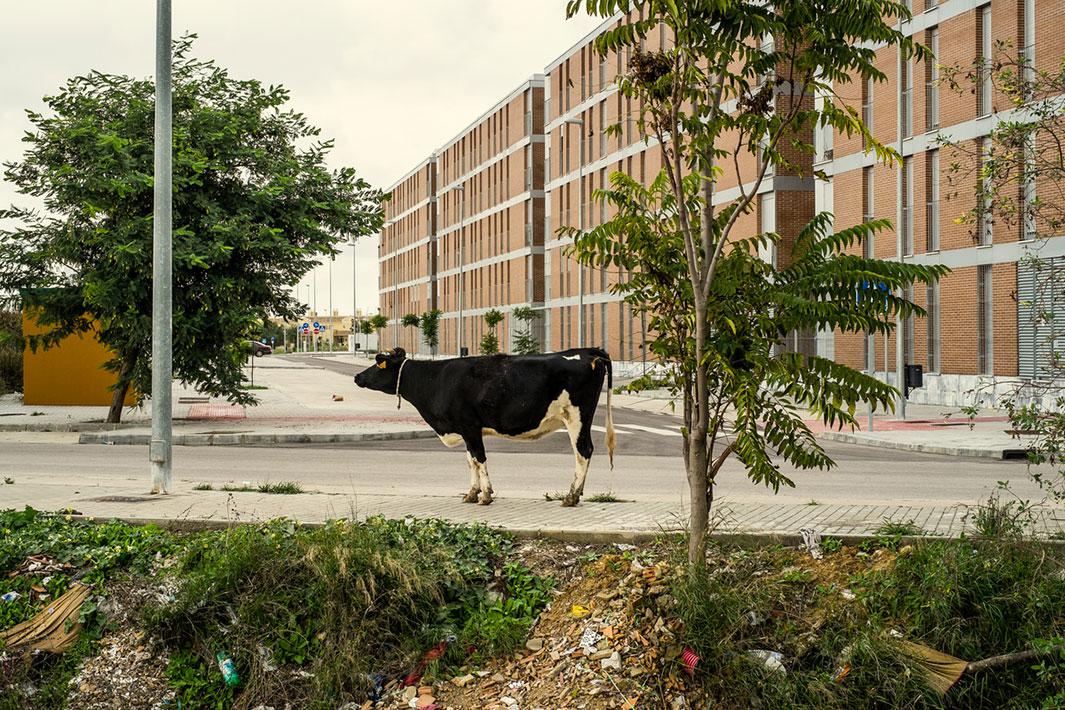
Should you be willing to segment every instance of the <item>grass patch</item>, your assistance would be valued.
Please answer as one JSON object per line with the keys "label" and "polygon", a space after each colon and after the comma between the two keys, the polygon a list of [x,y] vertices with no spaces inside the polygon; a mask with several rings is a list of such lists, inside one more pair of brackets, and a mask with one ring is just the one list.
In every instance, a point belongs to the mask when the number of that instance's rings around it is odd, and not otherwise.
{"label": "grass patch", "polygon": [[208,483],[201,483],[194,486],[193,490],[200,491],[209,491],[213,490],[212,484]]}
{"label": "grass patch", "polygon": [[[897,553],[885,548],[868,553],[843,546],[818,563],[804,553],[777,548],[722,551],[704,567],[691,569],[673,583],[671,591],[685,628],[686,641],[702,659],[697,673],[702,696],[692,706],[820,708],[916,707],[987,708],[1061,707],[1065,700],[1065,658],[1012,666],[963,677],[944,700],[930,688],[916,661],[904,653],[892,634],[969,661],[1060,642],[1065,633],[1065,552],[1030,541],[1002,539],[990,540],[921,540]],[[780,651],[787,674],[773,672],[749,652],[759,650]],[[893,527],[888,538],[902,533]]]}
{"label": "grass patch", "polygon": [[[244,484],[238,486],[234,484],[224,484],[221,488],[222,491],[231,492],[254,492],[270,494],[299,494],[305,492],[300,484],[296,482],[279,482],[275,483],[263,483],[256,486]],[[210,484],[205,484],[209,488],[197,488],[197,490],[211,490]]]}
{"label": "grass patch", "polygon": [[240,389],[249,391],[268,390],[268,386],[245,384],[240,385]]}
{"label": "grass patch", "polygon": [[[317,529],[302,529],[285,520],[202,535],[172,571],[180,586],[173,601],[154,605],[146,611],[145,622],[174,652],[168,672],[183,707],[236,703],[250,707],[264,702],[302,707],[331,707],[351,701],[362,703],[373,695],[372,675],[414,668],[423,652],[449,638],[453,641],[428,673],[454,667],[468,660],[468,653],[485,656],[512,650],[521,642],[548,599],[551,584],[515,562],[505,562],[510,540],[482,526],[458,527],[438,521],[388,521],[374,518],[361,525],[335,521]],[[202,682],[212,671],[214,653],[229,652],[244,680],[233,699],[221,682]],[[282,669],[272,673],[264,670],[268,661]]]}

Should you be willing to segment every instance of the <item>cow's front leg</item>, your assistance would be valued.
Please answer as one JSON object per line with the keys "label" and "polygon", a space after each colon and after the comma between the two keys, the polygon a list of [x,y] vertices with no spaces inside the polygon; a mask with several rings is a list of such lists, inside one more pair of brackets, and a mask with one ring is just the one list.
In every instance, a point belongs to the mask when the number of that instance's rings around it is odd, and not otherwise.
{"label": "cow's front leg", "polygon": [[467,457],[470,470],[470,487],[468,492],[462,499],[464,503],[475,503],[478,501],[479,487],[479,479],[477,461],[467,451]]}
{"label": "cow's front leg", "polygon": [[576,505],[582,496],[591,456],[593,452],[593,447],[590,433],[591,431],[592,413],[582,414],[581,419],[585,421],[567,421],[567,427],[575,457],[575,474],[569,493],[563,498],[562,507],[571,507]]}
{"label": "cow's front leg", "polygon": [[493,492],[488,474],[486,462],[486,455],[480,433],[474,436],[464,437],[467,445],[467,452],[471,468],[471,488],[464,500],[472,503],[475,499],[482,505],[491,505]]}

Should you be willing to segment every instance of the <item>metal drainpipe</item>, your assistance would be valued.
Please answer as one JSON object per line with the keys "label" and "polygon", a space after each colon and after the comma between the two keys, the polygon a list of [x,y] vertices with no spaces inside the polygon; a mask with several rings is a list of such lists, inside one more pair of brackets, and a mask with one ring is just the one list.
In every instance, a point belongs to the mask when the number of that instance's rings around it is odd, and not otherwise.
{"label": "metal drainpipe", "polygon": [[[904,164],[903,151],[903,137],[902,133],[904,108],[901,93],[899,93],[897,103],[897,149],[900,159],[896,174],[897,191],[896,230],[897,261],[901,264],[903,260],[903,235],[901,227],[903,226],[903,168]],[[897,402],[897,414],[900,419],[906,420],[906,402],[904,380],[904,326],[901,315],[896,313],[896,385],[898,389]],[[900,46],[897,55],[897,79],[901,90],[901,80],[903,69],[903,54]],[[895,295],[900,298],[904,293],[897,289]],[[901,20],[898,27],[901,32],[902,24]],[[885,360],[888,352],[885,348]]]}

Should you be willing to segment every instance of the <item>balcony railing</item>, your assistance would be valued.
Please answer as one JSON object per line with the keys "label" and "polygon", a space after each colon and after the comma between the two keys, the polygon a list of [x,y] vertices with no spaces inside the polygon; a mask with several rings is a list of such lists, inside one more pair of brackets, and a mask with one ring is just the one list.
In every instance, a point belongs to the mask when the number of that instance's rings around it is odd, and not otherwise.
{"label": "balcony railing", "polygon": [[525,242],[526,246],[531,246],[533,243],[533,226],[531,223],[525,225]]}
{"label": "balcony railing", "polygon": [[532,133],[533,118],[532,111],[526,111],[524,118],[524,129],[526,136]]}
{"label": "balcony railing", "polygon": [[926,202],[926,251],[931,252],[939,251],[940,247],[939,218],[939,204],[938,200],[934,200]]}

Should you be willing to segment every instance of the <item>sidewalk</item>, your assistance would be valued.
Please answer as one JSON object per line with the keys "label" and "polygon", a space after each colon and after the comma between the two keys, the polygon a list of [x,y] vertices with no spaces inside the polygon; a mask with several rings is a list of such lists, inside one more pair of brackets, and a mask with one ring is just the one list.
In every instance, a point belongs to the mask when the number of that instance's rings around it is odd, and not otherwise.
{"label": "sidewalk", "polygon": [[[171,527],[196,527],[286,517],[313,524],[336,518],[364,519],[369,516],[439,518],[461,523],[479,522],[523,536],[549,536],[578,541],[628,541],[653,538],[656,534],[683,530],[687,519],[687,506],[660,502],[582,503],[576,508],[562,508],[558,502],[539,499],[498,497],[490,507],[462,503],[458,497],[305,492],[293,495],[263,494],[256,492],[197,491],[185,484],[168,496],[146,495],[146,484],[83,486],[72,491],[70,483],[19,482],[15,485],[0,487],[0,509],[28,506],[47,511],[69,510],[73,513],[101,519],[116,518],[141,522],[152,522]],[[824,535],[853,538],[872,535],[885,521],[911,522],[930,536],[958,536],[966,529],[967,506],[822,505],[729,502],[725,496],[714,506],[715,535],[750,537],[774,536],[790,544],[797,543],[801,529],[810,528]],[[1065,532],[1065,510],[1045,511],[1038,528],[1045,534]]]}
{"label": "sidewalk", "polygon": [[[224,399],[209,398],[174,382],[174,445],[265,445],[283,443],[316,443],[430,437],[434,434],[409,404],[397,412],[395,399],[355,387],[351,377],[319,367],[302,355],[262,357],[254,360],[254,384],[266,388],[252,392],[261,401],[255,406],[244,407],[227,403]],[[121,425],[105,425],[107,407],[61,407],[27,406],[9,396],[0,400],[0,431],[81,431],[80,443],[144,445],[150,440],[150,405],[124,410]],[[371,365],[370,360],[356,360],[349,354],[335,354],[356,364]]]}
{"label": "sidewalk", "polygon": [[[232,406],[220,399],[207,398],[174,383],[174,444],[190,446],[237,446],[344,442],[431,437],[435,435],[408,403],[397,411],[396,399],[355,387],[350,377],[319,366],[306,353],[283,356],[268,356],[255,360],[254,383],[267,389],[253,391],[261,402],[255,407]],[[1011,427],[1002,412],[986,411],[969,426],[968,419],[955,408],[908,404],[906,421],[899,421],[894,414],[877,414],[869,432],[865,412],[857,414],[861,428],[853,432],[830,430],[812,418],[806,422],[820,438],[859,445],[947,455],[997,459],[1023,458],[1027,437],[1013,437],[1006,431]],[[0,397],[0,431],[78,431],[81,443],[145,445],[150,440],[150,407],[124,411],[122,425],[105,425],[106,407],[27,407],[11,396]],[[641,412],[679,416],[682,412],[665,391],[612,395],[613,406]],[[315,357],[331,357],[364,367],[373,361],[342,353],[319,353]]]}

